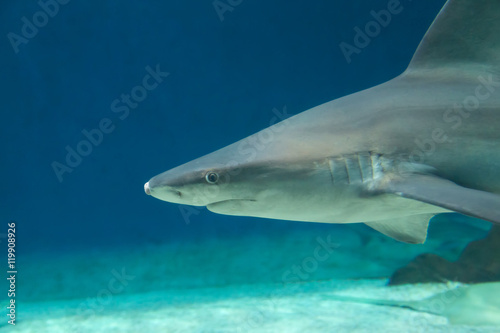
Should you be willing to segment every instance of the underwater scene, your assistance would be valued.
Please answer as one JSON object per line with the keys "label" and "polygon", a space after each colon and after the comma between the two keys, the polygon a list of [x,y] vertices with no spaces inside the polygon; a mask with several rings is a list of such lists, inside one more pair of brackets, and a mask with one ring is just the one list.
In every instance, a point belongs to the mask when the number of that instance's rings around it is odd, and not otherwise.
{"label": "underwater scene", "polygon": [[0,294],[0,332],[67,333],[110,332],[500,332],[500,3],[496,0],[257,1],[237,0],[179,1],[122,1],[32,0],[2,2],[0,11],[3,108],[0,135],[0,238],[3,273]]}

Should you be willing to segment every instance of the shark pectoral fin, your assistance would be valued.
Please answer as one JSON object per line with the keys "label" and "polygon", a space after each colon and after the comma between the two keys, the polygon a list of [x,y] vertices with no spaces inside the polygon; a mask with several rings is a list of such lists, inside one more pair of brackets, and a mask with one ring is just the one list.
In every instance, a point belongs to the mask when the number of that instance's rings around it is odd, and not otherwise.
{"label": "shark pectoral fin", "polygon": [[386,182],[381,190],[387,193],[392,193],[407,198],[416,200],[444,208],[470,216],[475,217],[496,223],[500,223],[500,195],[468,188],[462,187],[451,181],[434,176],[426,175],[414,175],[407,178],[396,180]]}
{"label": "shark pectoral fin", "polygon": [[385,235],[402,242],[414,244],[420,244],[424,243],[426,239],[429,220],[433,217],[434,214],[421,214],[417,215],[409,216],[398,218],[364,223],[368,226],[384,234]]}

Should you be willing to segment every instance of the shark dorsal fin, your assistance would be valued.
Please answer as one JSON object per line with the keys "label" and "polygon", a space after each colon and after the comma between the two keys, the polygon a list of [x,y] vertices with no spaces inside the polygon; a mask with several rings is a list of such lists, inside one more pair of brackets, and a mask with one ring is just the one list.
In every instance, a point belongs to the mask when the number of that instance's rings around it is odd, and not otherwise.
{"label": "shark dorsal fin", "polygon": [[449,0],[438,15],[422,40],[405,74],[423,70],[435,70],[441,68],[450,68],[462,71],[469,69],[496,72],[500,72],[500,0]]}

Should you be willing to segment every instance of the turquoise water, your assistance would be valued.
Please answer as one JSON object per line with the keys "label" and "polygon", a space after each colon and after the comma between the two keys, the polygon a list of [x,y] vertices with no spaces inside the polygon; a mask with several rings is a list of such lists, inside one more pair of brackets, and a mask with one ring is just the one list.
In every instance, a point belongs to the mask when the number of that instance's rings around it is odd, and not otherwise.
{"label": "turquoise water", "polygon": [[[401,300],[423,299],[451,287],[446,284],[429,284],[388,287],[386,277],[419,253],[437,252],[454,261],[472,236],[486,235],[488,225],[480,223],[482,229],[459,223],[454,233],[455,244],[432,237],[456,225],[458,221],[438,221],[431,230],[431,237],[424,246],[403,244],[354,226],[339,226],[333,233],[319,235],[314,231],[288,232],[280,237],[262,235],[258,236],[207,240],[196,242],[181,242],[122,248],[106,251],[89,250],[66,254],[54,254],[40,253],[23,256],[23,272],[19,276],[18,313],[20,313],[15,330],[21,332],[137,332],[143,330],[154,332],[276,332],[280,331],[295,332],[350,331],[369,332],[374,330],[394,332],[404,330],[412,324],[411,332],[468,332],[474,326],[450,325],[445,317],[406,309],[337,301],[330,296],[338,294]],[[494,328],[476,327],[475,332],[495,332]],[[318,248],[326,251],[318,259],[314,254]],[[13,328],[3,323],[2,331],[9,332]],[[323,245],[327,242],[333,246],[330,253]]]}
{"label": "turquoise water", "polygon": [[434,253],[454,261],[470,241],[485,237],[491,224],[454,215],[434,219],[426,245],[400,244],[362,225],[329,225],[215,215],[204,209],[184,208],[145,196],[142,185],[154,175],[229,144],[270,125],[276,110],[292,115],[335,98],[384,82],[404,70],[419,42],[444,1],[401,1],[402,10],[360,52],[347,56],[339,45],[354,42],[355,28],[373,20],[371,12],[387,8],[387,1],[293,3],[288,1],[171,1],[161,2],[44,0],[3,4],[0,21],[4,38],[1,44],[3,108],[0,135],[1,162],[0,239],[7,263],[7,222],[16,222],[16,326],[7,323],[7,281],[1,285],[4,311],[0,331],[39,332],[361,332],[375,331],[396,332],[490,332],[494,329],[450,325],[446,317],[404,309],[335,301],[328,297],[333,292],[406,300],[423,298],[449,287],[445,284],[385,286],[392,273],[422,253]]}

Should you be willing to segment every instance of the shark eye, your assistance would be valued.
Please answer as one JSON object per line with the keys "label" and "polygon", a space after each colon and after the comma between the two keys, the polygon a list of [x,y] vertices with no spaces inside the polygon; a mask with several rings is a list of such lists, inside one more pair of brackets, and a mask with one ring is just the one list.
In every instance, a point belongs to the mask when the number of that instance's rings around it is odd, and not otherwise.
{"label": "shark eye", "polygon": [[217,173],[213,172],[208,172],[205,177],[206,181],[210,184],[216,184],[219,178],[219,175]]}

